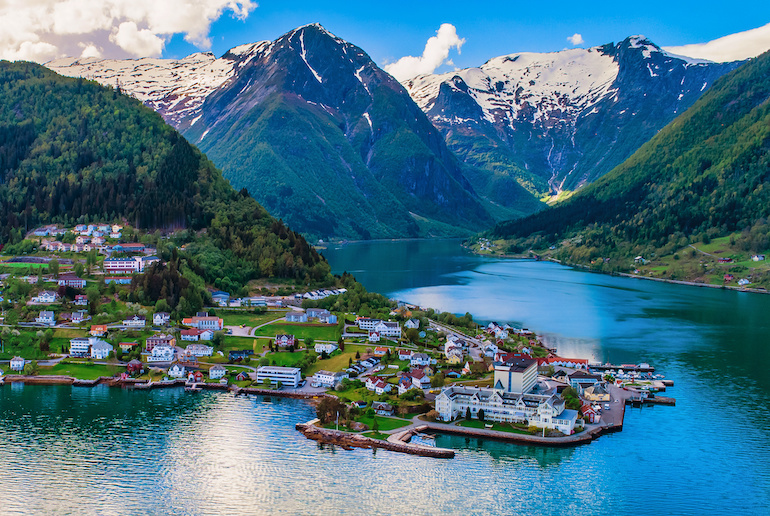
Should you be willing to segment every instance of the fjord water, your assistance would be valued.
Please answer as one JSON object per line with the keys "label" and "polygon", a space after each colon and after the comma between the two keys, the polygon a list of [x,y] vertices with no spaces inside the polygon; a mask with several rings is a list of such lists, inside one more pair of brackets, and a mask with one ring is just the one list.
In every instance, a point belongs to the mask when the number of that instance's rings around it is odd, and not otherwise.
{"label": "fjord water", "polygon": [[193,394],[177,389],[140,392],[102,387],[36,386],[6,385],[0,389],[0,514],[600,514],[766,514],[770,503],[770,397],[767,370],[770,365],[770,296],[686,287],[591,274],[548,263],[490,259],[469,255],[453,240],[354,244],[325,251],[335,271],[351,271],[370,289],[413,302],[461,313],[469,311],[478,319],[520,324],[539,332],[564,355],[622,362],[648,361],[677,383],[667,394],[677,398],[677,406],[628,409],[623,432],[604,436],[589,445],[567,449],[538,448],[440,435],[436,444],[459,450],[455,459],[440,460],[389,453],[322,447],[295,432],[293,424],[313,418],[313,408],[305,402],[276,398],[238,397],[216,392]]}

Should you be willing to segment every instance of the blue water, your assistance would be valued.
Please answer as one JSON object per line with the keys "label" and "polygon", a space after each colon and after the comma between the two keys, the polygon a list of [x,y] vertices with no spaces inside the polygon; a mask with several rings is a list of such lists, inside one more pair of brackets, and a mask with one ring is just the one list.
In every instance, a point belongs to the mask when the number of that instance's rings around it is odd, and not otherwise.
{"label": "blue water", "polygon": [[548,263],[485,259],[464,253],[455,242],[362,243],[325,251],[335,270],[351,270],[366,286],[399,298],[461,313],[469,311],[479,319],[520,324],[540,332],[565,355],[623,362],[648,361],[677,383],[667,394],[677,399],[677,406],[627,409],[624,430],[577,448],[549,449],[439,435],[436,445],[456,448],[458,456],[448,461],[390,453],[322,447],[294,431],[294,424],[312,418],[315,410],[305,402],[275,398],[237,397],[222,392],[186,393],[180,389],[139,392],[103,387],[35,386],[7,385],[0,389],[0,514],[413,514],[637,515],[642,514],[767,514],[770,506],[770,401],[767,371],[770,364],[770,296],[685,287],[591,274]]}

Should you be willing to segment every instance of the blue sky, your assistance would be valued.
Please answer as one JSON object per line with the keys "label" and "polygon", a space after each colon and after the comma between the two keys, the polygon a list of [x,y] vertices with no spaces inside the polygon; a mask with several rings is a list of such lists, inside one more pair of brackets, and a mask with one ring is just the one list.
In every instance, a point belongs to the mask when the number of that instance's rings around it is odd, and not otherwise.
{"label": "blue sky", "polygon": [[[449,54],[456,67],[477,66],[492,57],[519,51],[553,51],[571,47],[566,38],[576,33],[582,34],[583,47],[618,41],[631,34],[643,34],[662,46],[676,46],[704,42],[734,33],[756,28],[770,22],[770,1],[743,1],[737,8],[726,8],[724,2],[680,1],[663,3],[637,2],[533,2],[411,1],[359,2],[294,0],[290,1],[262,0],[244,21],[234,19],[227,13],[212,24],[210,34],[213,52],[218,56],[237,44],[275,38],[297,26],[318,22],[337,35],[363,48],[380,65],[407,55],[420,55],[427,39],[433,36],[443,22],[456,26],[458,36],[465,39],[460,56],[455,49]],[[198,49],[176,34],[167,42],[163,55],[167,57],[182,57]]]}

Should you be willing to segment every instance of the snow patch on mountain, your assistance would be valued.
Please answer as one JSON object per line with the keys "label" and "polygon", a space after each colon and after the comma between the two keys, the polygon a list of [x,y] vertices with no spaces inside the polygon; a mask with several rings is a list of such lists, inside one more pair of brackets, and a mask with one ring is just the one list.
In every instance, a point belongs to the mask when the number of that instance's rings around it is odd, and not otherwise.
{"label": "snow patch on mountain", "polygon": [[210,52],[192,54],[181,59],[165,59],[145,58],[133,60],[122,60],[91,58],[62,58],[48,62],[45,66],[62,75],[83,78],[96,81],[105,86],[118,87],[123,91],[139,100],[161,114],[172,126],[179,127],[184,120],[191,120],[190,126],[200,118],[200,108],[206,97],[219,88],[252,59],[270,50],[270,42],[265,41],[236,47],[227,52],[223,57],[217,58]]}
{"label": "snow patch on mountain", "polygon": [[429,112],[438,96],[442,83],[458,90],[467,86],[467,92],[481,107],[487,120],[493,123],[503,121],[510,123],[521,118],[537,121],[547,118],[554,112],[562,113],[566,110],[580,112],[587,109],[610,92],[611,86],[618,74],[619,68],[612,56],[601,53],[598,48],[586,49],[575,49],[545,54],[533,53],[517,53],[492,59],[480,67],[437,75],[423,75],[405,82],[405,86],[416,102],[424,111]]}

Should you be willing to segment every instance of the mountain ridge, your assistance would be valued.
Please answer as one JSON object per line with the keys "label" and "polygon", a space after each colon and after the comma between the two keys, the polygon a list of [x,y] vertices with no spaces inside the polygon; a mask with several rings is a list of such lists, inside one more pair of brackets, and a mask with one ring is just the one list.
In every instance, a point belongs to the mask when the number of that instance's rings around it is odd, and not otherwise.
{"label": "mountain ridge", "polygon": [[[90,77],[106,83],[116,81],[159,112],[213,159],[237,188],[244,187],[272,212],[303,232],[321,238],[386,238],[434,235],[467,235],[494,222],[489,212],[498,208],[479,197],[465,175],[466,168],[447,148],[443,138],[413,101],[401,84],[374,64],[363,50],[329,33],[319,25],[313,24],[292,30],[275,40],[236,47],[219,58],[197,53],[186,61],[166,62],[158,72],[159,61],[120,62],[81,60],[61,60],[49,63],[50,68],[66,74]],[[530,213],[538,202],[522,189],[518,192]],[[206,80],[188,79],[196,74]],[[133,79],[120,79],[138,73]]]}
{"label": "mountain ridge", "polygon": [[669,54],[643,36],[630,36],[619,43],[542,54],[522,52],[492,58],[479,67],[438,74],[421,75],[404,82],[411,95],[446,138],[450,148],[464,161],[478,165],[497,176],[497,182],[483,183],[483,174],[474,183],[483,194],[494,195],[502,176],[506,183],[519,182],[535,195],[557,194],[564,190],[574,190],[596,179],[624,160],[668,122],[694,102],[714,80],[740,63],[714,63]]}

